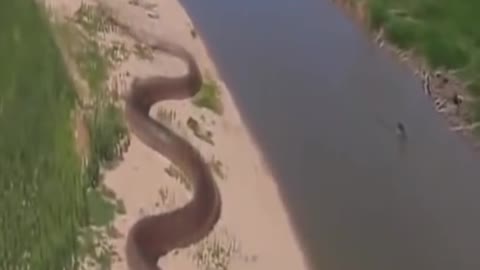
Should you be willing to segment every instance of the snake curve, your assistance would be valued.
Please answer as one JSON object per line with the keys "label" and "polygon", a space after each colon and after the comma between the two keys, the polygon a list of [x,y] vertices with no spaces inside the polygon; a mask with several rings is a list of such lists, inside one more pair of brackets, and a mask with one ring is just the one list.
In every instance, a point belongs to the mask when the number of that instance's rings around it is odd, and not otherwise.
{"label": "snake curve", "polygon": [[130,270],[161,270],[157,265],[158,259],[174,249],[186,247],[200,240],[210,233],[219,219],[221,211],[221,200],[220,193],[211,171],[198,151],[185,139],[177,134],[166,126],[152,119],[149,115],[150,108],[158,102],[168,100],[177,100],[190,98],[200,91],[202,83],[202,76],[194,57],[183,47],[165,40],[156,40],[151,46],[153,50],[160,51],[183,60],[187,65],[188,71],[185,75],[177,77],[154,76],[145,78],[134,78],[129,93],[124,96],[125,104],[125,114],[128,126],[139,139],[145,144],[174,163],[192,181],[193,197],[186,205],[169,212],[144,217],[140,219],[132,226],[127,235],[126,252],[127,263]]}

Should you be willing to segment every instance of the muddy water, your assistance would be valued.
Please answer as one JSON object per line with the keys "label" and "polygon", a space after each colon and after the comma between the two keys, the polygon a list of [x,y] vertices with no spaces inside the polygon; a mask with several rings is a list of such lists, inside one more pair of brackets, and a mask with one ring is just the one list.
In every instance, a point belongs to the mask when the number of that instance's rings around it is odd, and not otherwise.
{"label": "muddy water", "polygon": [[[480,185],[479,160],[459,137],[450,133],[444,120],[434,112],[430,102],[423,94],[420,83],[410,72],[370,44],[356,26],[327,0],[241,0],[182,0],[206,41],[245,118],[275,172],[314,269],[342,270],[427,270],[480,269]],[[409,139],[404,144],[395,136],[396,121],[404,121]]]}

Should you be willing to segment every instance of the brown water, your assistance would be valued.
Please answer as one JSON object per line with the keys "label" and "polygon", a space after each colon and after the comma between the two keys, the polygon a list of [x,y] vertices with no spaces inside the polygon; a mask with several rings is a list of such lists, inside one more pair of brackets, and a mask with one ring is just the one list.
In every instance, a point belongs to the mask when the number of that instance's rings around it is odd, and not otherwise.
{"label": "brown water", "polygon": [[[275,172],[314,269],[337,270],[480,270],[480,181],[479,160],[459,137],[449,132],[445,121],[433,109],[431,102],[424,96],[420,83],[410,72],[373,46],[352,22],[328,0],[182,0],[206,41],[247,122]],[[409,139],[403,144],[394,133],[397,120],[406,124]]]}

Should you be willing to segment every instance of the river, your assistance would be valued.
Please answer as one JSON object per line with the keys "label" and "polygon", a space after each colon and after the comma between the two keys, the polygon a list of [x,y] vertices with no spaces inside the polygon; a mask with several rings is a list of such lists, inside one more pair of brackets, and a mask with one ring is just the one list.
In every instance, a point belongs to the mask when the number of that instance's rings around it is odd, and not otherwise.
{"label": "river", "polygon": [[[373,45],[354,23],[328,0],[241,0],[181,0],[206,42],[247,123],[274,171],[313,269],[338,270],[447,270],[480,269],[480,182],[479,159],[462,139],[449,131],[446,121],[434,111],[431,101],[423,93],[420,83],[411,72]],[[407,143],[401,143],[394,132],[397,121],[404,121],[408,134]]]}

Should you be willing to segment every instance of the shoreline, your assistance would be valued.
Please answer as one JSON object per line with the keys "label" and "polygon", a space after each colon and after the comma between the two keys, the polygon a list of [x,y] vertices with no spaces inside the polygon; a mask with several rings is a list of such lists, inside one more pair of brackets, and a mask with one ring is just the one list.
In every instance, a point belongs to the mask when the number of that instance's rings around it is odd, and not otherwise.
{"label": "shoreline", "polygon": [[[447,122],[450,131],[459,134],[461,139],[465,140],[475,153],[480,152],[480,141],[473,131],[480,125],[480,123],[473,119],[472,112],[475,98],[468,92],[466,83],[457,77],[456,70],[440,69],[432,69],[428,64],[424,56],[412,50],[403,50],[386,38],[382,25],[378,30],[373,29],[370,24],[366,1],[338,0],[331,0],[338,8],[359,26],[359,30],[368,36],[373,44],[413,72],[422,85],[421,91],[431,100],[433,107]],[[455,104],[455,96],[459,97],[461,104],[459,105]]]}
{"label": "shoreline", "polygon": [[[211,111],[194,105],[191,101],[168,101],[157,104],[152,112],[160,121],[170,121],[171,126],[175,131],[188,139],[213,168],[223,201],[221,219],[207,238],[187,248],[173,251],[159,260],[159,265],[166,269],[309,269],[308,261],[299,240],[285,202],[281,197],[280,189],[241,116],[230,91],[222,80],[206,46],[199,34],[192,35],[193,24],[179,0],[140,0],[134,1],[88,0],[87,4],[103,3],[114,8],[130,27],[146,36],[166,38],[184,47],[194,55],[206,80],[214,82],[220,91],[223,114],[218,115]],[[141,143],[133,134],[130,146],[118,166],[105,172],[104,183],[124,205],[125,213],[116,216],[112,224],[118,235],[107,242],[113,246],[112,269],[127,269],[124,254],[126,235],[132,224],[140,217],[150,213],[168,211],[182,206],[191,197],[187,184],[167,172],[172,167],[169,161]],[[150,59],[142,59],[131,54],[112,69],[109,78],[109,88],[113,96],[121,96],[128,88],[133,77],[154,75],[158,73],[174,76],[183,73],[184,67],[178,60],[159,54]],[[213,134],[213,145],[199,139],[188,127],[189,118],[195,119],[200,126]],[[137,44],[131,38],[119,33],[104,34],[102,43],[121,42],[127,48],[135,48]],[[81,4],[63,0],[47,0],[66,16],[73,14]],[[173,115],[169,120],[162,118],[161,113]]]}

